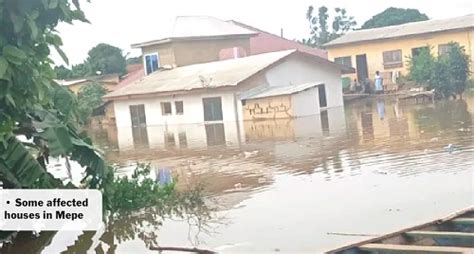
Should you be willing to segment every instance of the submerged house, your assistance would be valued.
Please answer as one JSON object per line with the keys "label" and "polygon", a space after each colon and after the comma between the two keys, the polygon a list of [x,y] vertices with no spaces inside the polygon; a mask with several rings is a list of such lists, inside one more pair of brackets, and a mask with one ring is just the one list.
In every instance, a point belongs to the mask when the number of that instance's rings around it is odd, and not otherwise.
{"label": "submerged house", "polygon": [[[131,84],[106,95],[104,99],[113,101],[117,127],[122,127],[156,125],[166,125],[236,121],[251,119],[254,114],[261,118],[263,113],[267,114],[266,118],[295,117],[318,113],[327,108],[343,106],[342,89],[340,81],[340,73],[351,71],[351,69],[316,56],[295,50],[286,50],[239,58],[191,65],[157,71]],[[269,108],[275,105],[283,105],[292,111],[287,111],[290,115],[274,115],[272,111],[252,111],[247,109],[255,107],[255,103]]]}
{"label": "submerged house", "polygon": [[[347,75],[352,79],[365,80],[366,78],[373,79],[377,70],[381,72],[384,77],[384,81],[391,82],[395,81],[398,76],[408,74],[407,57],[411,57],[417,55],[420,49],[431,47],[434,54],[439,55],[445,54],[449,49],[448,43],[452,42],[456,42],[465,47],[466,54],[471,55],[471,61],[474,61],[474,13],[466,16],[440,20],[432,20],[408,23],[404,24],[385,27],[352,31],[324,45],[328,52],[329,59],[336,62],[356,69],[356,74]],[[471,72],[474,67],[474,62],[471,62]]]}

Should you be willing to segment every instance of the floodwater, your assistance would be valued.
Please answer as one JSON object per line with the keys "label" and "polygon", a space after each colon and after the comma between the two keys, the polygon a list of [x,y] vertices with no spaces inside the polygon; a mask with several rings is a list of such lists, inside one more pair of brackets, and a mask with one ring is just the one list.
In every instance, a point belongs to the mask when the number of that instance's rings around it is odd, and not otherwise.
{"label": "floodwater", "polygon": [[[151,242],[159,246],[188,247],[195,246],[224,253],[248,252],[257,253],[319,253],[344,245],[435,219],[474,204],[474,148],[473,135],[474,98],[462,100],[443,101],[432,104],[414,104],[410,102],[397,102],[392,98],[364,100],[349,104],[343,108],[331,109],[319,115],[306,118],[223,124],[133,128],[96,130],[92,133],[97,144],[105,151],[108,160],[121,166],[123,174],[137,161],[150,163],[155,168],[168,168],[172,170],[181,188],[203,184],[207,200],[216,210],[212,219],[201,224],[147,216],[121,221],[100,232],[57,232],[50,242],[29,239],[21,245],[42,245],[42,253],[83,253],[87,250],[102,253],[157,253],[148,249]],[[18,246],[8,253],[28,253],[26,249]]]}

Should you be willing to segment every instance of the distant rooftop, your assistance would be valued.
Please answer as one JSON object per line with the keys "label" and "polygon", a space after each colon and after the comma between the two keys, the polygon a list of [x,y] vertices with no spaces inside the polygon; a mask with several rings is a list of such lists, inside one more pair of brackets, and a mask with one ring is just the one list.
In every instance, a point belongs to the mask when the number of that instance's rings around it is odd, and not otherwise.
{"label": "distant rooftop", "polygon": [[252,54],[257,54],[275,51],[275,46],[281,50],[288,49],[296,49],[303,52],[322,57],[327,59],[327,51],[317,48],[310,47],[297,41],[291,40],[285,38],[243,23],[238,21],[230,20],[226,22],[228,22],[233,24],[253,31],[259,33],[259,35],[251,38],[251,46]]}
{"label": "distant rooftop", "polygon": [[262,98],[278,96],[285,95],[290,95],[298,93],[324,84],[321,82],[313,82],[307,83],[294,85],[276,86],[269,86],[258,88],[254,91],[256,92],[250,91],[240,96],[240,99],[245,100]]}
{"label": "distant rooftop", "polygon": [[217,18],[208,16],[178,16],[175,20],[172,30],[165,38],[141,43],[133,44],[132,47],[137,48],[150,45],[166,43],[173,40],[192,39],[206,37],[216,37],[239,36],[252,36],[258,34],[256,32]]}
{"label": "distant rooftop", "polygon": [[411,36],[421,34],[440,32],[444,31],[474,28],[474,14],[448,19],[436,20],[432,20],[408,23],[404,24],[379,28],[368,29],[352,31],[324,45],[324,46],[329,48],[341,45],[353,43],[357,43],[375,40],[380,40]]}

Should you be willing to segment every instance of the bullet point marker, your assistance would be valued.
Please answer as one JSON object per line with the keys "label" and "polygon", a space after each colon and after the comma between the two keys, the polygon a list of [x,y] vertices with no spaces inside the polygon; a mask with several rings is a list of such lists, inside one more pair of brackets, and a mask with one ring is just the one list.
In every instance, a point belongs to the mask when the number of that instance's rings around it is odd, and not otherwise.
{"label": "bullet point marker", "polygon": [[7,204],[10,204],[10,201],[6,201]]}

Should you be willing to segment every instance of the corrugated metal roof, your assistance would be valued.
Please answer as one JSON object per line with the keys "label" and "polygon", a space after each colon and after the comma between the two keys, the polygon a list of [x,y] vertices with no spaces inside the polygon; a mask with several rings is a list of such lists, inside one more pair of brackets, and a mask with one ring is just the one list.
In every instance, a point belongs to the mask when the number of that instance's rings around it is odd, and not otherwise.
{"label": "corrugated metal roof", "polygon": [[300,84],[296,85],[276,86],[267,86],[263,88],[256,92],[244,94],[240,96],[240,99],[243,100],[255,99],[269,97],[285,95],[289,95],[301,92],[311,88],[313,88],[324,84],[321,82],[312,82],[308,83]]}
{"label": "corrugated metal roof", "polygon": [[474,28],[474,13],[469,15],[449,19],[437,20],[432,20],[408,23],[400,25],[377,28],[372,29],[358,30],[347,33],[347,34],[324,45],[329,48],[334,46],[365,41],[389,39],[414,35],[453,30],[470,28]]}
{"label": "corrugated metal roof", "polygon": [[[274,63],[292,54],[296,50],[281,51],[221,61],[184,66],[169,70],[158,71],[142,78],[130,85],[124,87],[108,94],[103,98],[109,98],[133,95],[152,94],[177,91],[188,91],[193,89],[206,88],[213,88],[227,86],[234,86]],[[334,63],[324,60],[337,66]]]}
{"label": "corrugated metal roof", "polygon": [[147,42],[133,44],[132,47],[134,48],[157,44],[168,42],[175,39],[190,39],[202,37],[213,37],[236,36],[250,36],[258,34],[256,32],[217,18],[208,16],[178,16],[175,20],[173,27],[170,33],[164,38]]}

